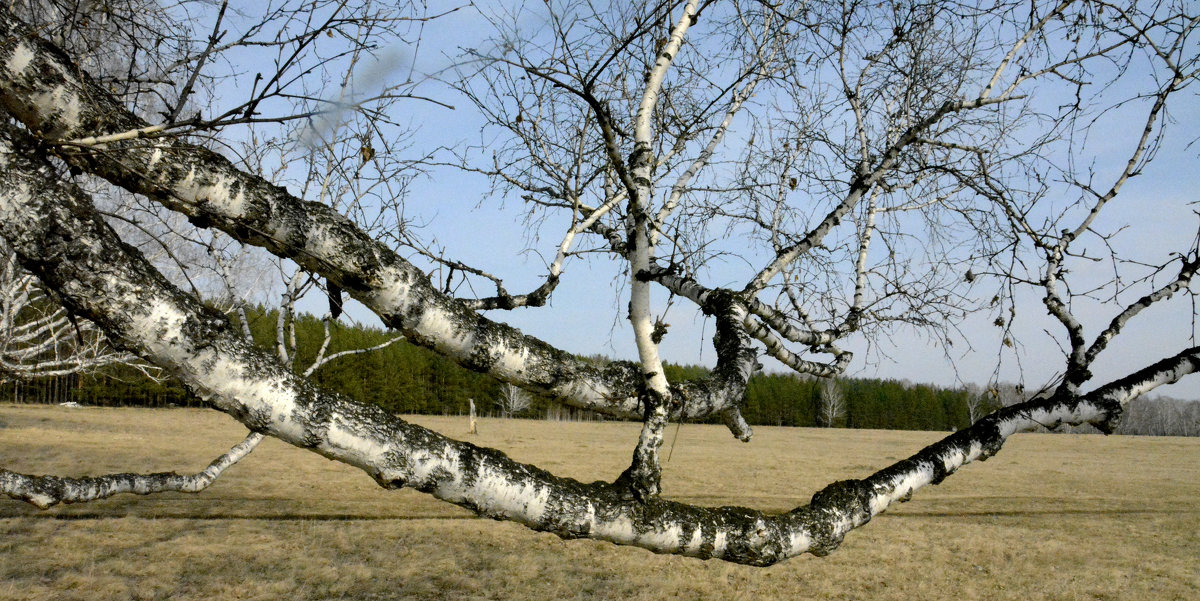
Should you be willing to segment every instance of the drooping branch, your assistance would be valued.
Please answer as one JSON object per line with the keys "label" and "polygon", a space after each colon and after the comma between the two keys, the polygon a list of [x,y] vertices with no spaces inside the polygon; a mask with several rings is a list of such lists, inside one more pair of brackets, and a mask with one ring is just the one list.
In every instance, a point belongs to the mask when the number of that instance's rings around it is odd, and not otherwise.
{"label": "drooping branch", "polygon": [[654,498],[638,502],[623,497],[619,489],[604,483],[582,484],[512,460],[500,452],[455,441],[406,422],[375,406],[363,405],[319,389],[246,341],[224,315],[203,306],[198,300],[176,289],[132,248],[120,242],[79,189],[49,176],[51,166],[38,160],[24,134],[0,125],[0,235],[15,249],[23,264],[49,285],[59,288],[67,305],[146,358],[172,372],[209,403],[257,431],[362,469],[386,488],[411,487],[493,518],[511,520],[568,538],[586,537],[671,553],[765,566],[805,552],[823,555],[835,550],[847,533],[925,485],[937,483],[966,463],[995,454],[1011,433],[1043,425],[1090,423],[1109,430],[1126,402],[1140,394],[1200,370],[1200,348],[1191,348],[1077,399],[1037,400],[1006,408],[865,479],[836,482],[816,493],[809,504],[777,516],[742,508],[705,508]]}
{"label": "drooping branch", "polygon": [[440,255],[414,244],[413,247],[417,252],[436,263],[448,268],[449,272],[445,279],[444,292],[449,294],[452,279],[455,272],[477,276],[491,281],[497,291],[494,296],[478,298],[458,298],[459,302],[469,309],[477,311],[494,310],[510,310],[521,307],[539,307],[544,306],[559,283],[562,269],[561,261],[554,263],[542,283],[530,292],[522,294],[512,294],[506,289],[501,278],[476,267]]}
{"label": "drooping branch", "polygon": [[181,475],[171,472],[145,474],[125,473],[73,478],[44,475],[28,475],[15,472],[0,467],[0,492],[12,498],[28,502],[41,509],[46,509],[61,503],[69,504],[89,502],[124,493],[146,495],[167,492],[198,493],[208,488],[225,470],[245,457],[260,443],[264,436],[260,433],[251,433],[241,442],[219,457],[201,472],[189,475]]}
{"label": "drooping branch", "polygon": [[555,256],[549,267],[547,276],[539,286],[529,293],[513,295],[504,290],[499,278],[460,263],[453,265],[492,280],[497,288],[497,296],[477,299],[463,299],[463,303],[473,310],[507,309],[544,306],[561,280],[566,260],[571,253],[576,237],[585,232],[597,233],[607,239],[614,252],[623,252],[625,243],[616,232],[609,230],[599,221],[627,196],[622,192],[605,201],[601,206],[593,208],[585,205],[576,198],[570,198],[573,204],[572,219],[571,225],[560,243]]}

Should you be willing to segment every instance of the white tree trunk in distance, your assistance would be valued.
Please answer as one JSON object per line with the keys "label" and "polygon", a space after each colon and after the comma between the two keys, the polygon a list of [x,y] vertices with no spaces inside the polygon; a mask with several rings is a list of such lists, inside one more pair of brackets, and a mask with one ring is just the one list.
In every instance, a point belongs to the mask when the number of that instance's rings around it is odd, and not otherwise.
{"label": "white tree trunk in distance", "polygon": [[469,399],[469,433],[474,434],[478,434],[475,403],[473,399]]}

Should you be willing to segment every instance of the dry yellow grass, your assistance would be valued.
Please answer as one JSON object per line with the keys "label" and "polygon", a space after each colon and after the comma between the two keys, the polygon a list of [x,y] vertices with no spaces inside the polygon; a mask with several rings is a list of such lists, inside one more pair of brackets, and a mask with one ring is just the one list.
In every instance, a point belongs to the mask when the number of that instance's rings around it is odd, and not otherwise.
{"label": "dry yellow grass", "polygon": [[[271,439],[201,495],[128,496],[41,512],[17,501],[0,498],[0,599],[795,599],[1081,599],[1195,600],[1200,592],[1200,439],[1019,434],[995,459],[971,466],[850,535],[840,550],[828,558],[799,557],[767,570],[667,556],[590,541],[566,541],[507,523],[484,520],[414,491],[383,492],[364,474]],[[665,489],[671,498],[702,504],[740,504],[768,510],[789,510],[831,480],[863,476],[941,436],[935,433],[759,428],[753,443],[737,443],[719,426],[682,426],[665,474]],[[244,429],[222,414],[197,410],[84,409],[0,405],[0,464],[16,471],[76,475],[114,471],[196,471],[242,437]],[[517,420],[482,420],[476,441],[565,475],[587,480],[613,477],[625,466],[638,430],[634,424],[557,423]],[[413,417],[414,421],[459,438],[466,434],[466,418]]]}

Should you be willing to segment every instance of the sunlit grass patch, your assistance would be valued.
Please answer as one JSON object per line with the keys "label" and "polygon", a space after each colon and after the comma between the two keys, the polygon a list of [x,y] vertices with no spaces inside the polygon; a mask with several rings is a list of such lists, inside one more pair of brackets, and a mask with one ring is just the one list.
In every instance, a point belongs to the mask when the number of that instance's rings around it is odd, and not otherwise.
{"label": "sunlit grass patch", "polygon": [[[490,521],[412,490],[384,491],[359,471],[270,439],[201,495],[128,496],[45,511],[8,499],[0,500],[0,599],[621,599],[1200,599],[1200,439],[1018,434],[993,460],[971,466],[849,535],[841,549],[826,558],[800,557],[766,569],[668,556],[591,541],[566,541],[510,523]],[[666,496],[703,505],[745,505],[769,511],[789,510],[832,480],[864,476],[940,437],[941,433],[759,428],[751,444],[736,442],[722,427],[685,425],[681,428],[664,475]],[[223,414],[198,410],[82,409],[2,405],[0,409],[0,465],[23,472],[70,475],[129,470],[197,471],[244,435],[244,429]],[[638,428],[636,424],[482,420],[479,436],[466,435],[466,418],[417,417],[414,421],[582,480],[611,479],[626,466]]]}

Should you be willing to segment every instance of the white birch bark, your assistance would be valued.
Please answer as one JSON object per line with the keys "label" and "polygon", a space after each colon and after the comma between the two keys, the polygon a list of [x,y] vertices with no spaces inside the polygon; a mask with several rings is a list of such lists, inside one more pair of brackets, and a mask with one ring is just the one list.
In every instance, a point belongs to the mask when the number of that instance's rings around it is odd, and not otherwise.
{"label": "white birch bark", "polygon": [[[328,279],[381,316],[389,326],[403,333],[410,342],[435,350],[469,368],[528,389],[536,389],[571,405],[619,417],[643,417],[639,394],[642,369],[630,363],[616,362],[600,368],[504,324],[484,318],[464,303],[439,291],[420,270],[325,205],[303,201],[254,175],[239,170],[225,158],[205,148],[169,139],[146,139],[134,137],[96,147],[60,146],[60,156],[82,169],[158,201],[188,217],[195,225],[218,228],[241,242],[260,246]],[[0,36],[20,41],[0,47],[0,105],[32,131],[44,132],[54,141],[79,138],[99,131],[124,132],[148,126],[72,65],[62,53],[27,30],[6,10],[0,7]],[[711,381],[671,385],[672,393],[689,399],[678,407],[672,418],[699,418],[737,410],[725,400],[735,395],[709,395],[719,384]],[[734,432],[744,438],[749,430]]]}
{"label": "white birch bark", "polygon": [[[622,488],[601,482],[585,485],[512,460],[499,452],[456,441],[406,422],[374,406],[364,405],[319,389],[281,364],[278,359],[248,343],[228,320],[172,286],[133,249],[121,243],[77,188],[45,176],[53,170],[38,155],[28,136],[4,124],[0,138],[0,234],[37,277],[60,290],[68,306],[93,320],[115,339],[177,376],[202,398],[255,430],[361,469],[386,488],[411,487],[493,518],[510,520],[569,538],[586,537],[671,553],[765,566],[801,553],[826,554],[837,548],[847,533],[925,485],[937,483],[967,463],[993,455],[1012,433],[1049,424],[1087,422],[1107,429],[1129,400],[1160,385],[1171,383],[1200,368],[1200,348],[1193,348],[1158,362],[1083,397],[1067,400],[1036,400],[1007,408],[865,479],[835,482],[814,495],[810,503],[778,516],[741,508],[703,508],[656,498],[629,499]],[[6,491],[21,488],[10,483]]]}
{"label": "white birch bark", "polygon": [[[1012,433],[1037,427],[1088,423],[1109,431],[1131,398],[1200,370],[1200,348],[1188,348],[1083,395],[1072,384],[1065,393],[1013,404],[865,479],[834,482],[791,512],[775,516],[743,508],[702,508],[662,499],[657,495],[656,455],[667,418],[723,414],[735,433],[749,433],[736,409],[750,373],[758,368],[752,337],[778,357],[788,357],[783,341],[819,346],[836,357],[829,366],[792,362],[802,370],[843,370],[849,355],[831,346],[853,323],[813,332],[804,313],[788,318],[756,297],[812,250],[869,194],[879,189],[910,146],[925,145],[942,117],[1011,99],[1017,83],[1047,71],[1001,80],[1016,51],[1066,3],[1034,25],[1002,61],[978,99],[948,100],[927,115],[912,115],[874,158],[868,150],[861,95],[853,93],[849,105],[857,117],[863,153],[851,180],[812,227],[776,247],[776,253],[740,292],[708,287],[654,264],[655,225],[649,214],[654,161],[649,113],[700,3],[688,1],[649,73],[634,129],[635,150],[625,172],[612,128],[605,128],[605,148],[628,191],[626,241],[603,234],[630,262],[634,290],[630,311],[642,362],[599,368],[479,315],[472,306],[437,290],[418,269],[324,205],[305,202],[202,147],[156,136],[166,130],[137,118],[63,54],[0,7],[0,91],[0,106],[19,124],[0,122],[0,233],[22,264],[61,296],[68,310],[88,318],[119,344],[171,372],[210,404],[259,432],[359,468],[387,488],[411,487],[485,515],[568,537],[586,537],[667,552],[764,566],[801,553],[827,554],[851,531],[927,484],[935,484],[967,463],[993,455]],[[106,226],[82,191],[58,177],[57,160],[154,199],[205,227],[214,227],[295,261],[358,298],[411,340],[500,380],[543,391],[575,405],[615,415],[647,417],[631,471],[614,483],[579,483],[512,460],[501,453],[437,435],[373,407],[321,390],[288,368],[288,356],[258,350],[222,316],[177,289]],[[651,322],[650,279],[695,302],[715,320],[718,361],[712,377],[697,383],[671,386],[663,376]],[[165,488],[182,490],[202,482],[169,475],[109,476],[97,482],[0,472],[0,492],[38,504]],[[856,260],[856,297],[851,308],[860,312],[874,207],[869,205]],[[1189,286],[1196,260],[1189,256],[1175,281],[1144,298],[1151,304]],[[1139,303],[1124,310],[1098,340],[1098,353],[1142,307]],[[559,249],[562,257],[572,243],[568,234]],[[1064,324],[1073,329],[1072,316],[1063,308]]]}
{"label": "white birch bark", "polygon": [[0,491],[12,498],[28,502],[41,509],[46,509],[61,503],[69,504],[89,502],[124,493],[142,495],[170,492],[198,493],[206,489],[230,467],[250,453],[263,440],[263,434],[251,433],[247,438],[216,459],[202,471],[192,475],[181,475],[171,472],[144,474],[124,473],[85,477],[69,477],[26,475],[0,468]]}

